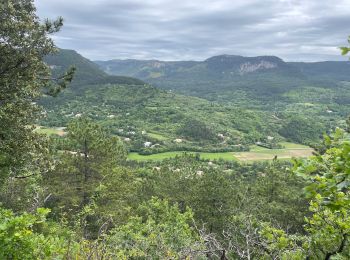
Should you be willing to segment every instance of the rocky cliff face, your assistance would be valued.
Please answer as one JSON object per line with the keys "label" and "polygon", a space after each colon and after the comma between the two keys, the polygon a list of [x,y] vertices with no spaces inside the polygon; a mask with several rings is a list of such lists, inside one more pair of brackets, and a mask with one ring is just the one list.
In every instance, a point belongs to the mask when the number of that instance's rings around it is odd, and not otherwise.
{"label": "rocky cliff face", "polygon": [[259,70],[263,70],[276,68],[279,66],[275,63],[263,60],[257,63],[255,63],[247,62],[240,65],[238,72],[241,75],[254,72]]}
{"label": "rocky cliff face", "polygon": [[285,68],[289,66],[281,59],[277,57],[273,56],[246,57],[233,55],[221,55],[219,56],[215,56],[210,58],[205,61],[209,70],[224,74],[239,75],[244,75],[250,73],[258,72],[268,70]]}

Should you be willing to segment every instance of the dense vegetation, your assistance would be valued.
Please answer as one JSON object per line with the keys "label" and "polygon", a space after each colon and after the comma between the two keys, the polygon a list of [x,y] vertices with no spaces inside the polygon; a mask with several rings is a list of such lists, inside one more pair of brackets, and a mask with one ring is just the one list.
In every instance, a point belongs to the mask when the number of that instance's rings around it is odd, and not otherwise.
{"label": "dense vegetation", "polygon": [[[259,142],[274,148],[281,147],[277,144],[284,140],[311,145],[317,143],[324,132],[330,128],[343,125],[347,107],[342,107],[342,113],[332,111],[324,105],[318,103],[318,96],[306,92],[304,96],[315,97],[315,100],[300,100],[299,91],[289,92],[290,100],[283,110],[278,111],[276,107],[267,110],[261,107],[263,100],[259,100],[260,108],[249,108],[245,106],[214,102],[205,99],[182,95],[156,88],[142,82],[128,78],[116,76],[120,81],[114,82],[93,64],[73,51],[61,50],[58,54],[46,60],[56,73],[68,68],[71,60],[77,69],[77,79],[73,81],[72,87],[54,98],[47,97],[39,101],[46,108],[46,117],[39,123],[48,127],[65,127],[72,118],[83,115],[88,116],[99,122],[109,129],[110,133],[120,136],[125,142],[129,150],[147,154],[171,151],[191,151],[216,152],[248,150],[250,145]],[[241,102],[257,102],[247,97],[236,96],[235,100]],[[103,75],[103,79],[86,81],[82,80],[85,73],[98,79]],[[302,116],[296,117],[295,112]],[[325,97],[330,93],[324,92]],[[279,102],[273,102],[277,106]]]}
{"label": "dense vegetation", "polygon": [[[296,115],[300,115],[310,121],[311,125],[317,122],[321,124],[321,131],[337,126],[344,126],[344,118],[350,113],[349,108],[350,92],[348,87],[350,62],[342,62],[291,63],[285,62],[277,57],[264,56],[260,57],[247,57],[228,55],[222,55],[210,58],[202,62],[184,61],[175,62],[130,60],[121,60],[99,61],[95,62],[106,72],[115,75],[125,75],[137,77],[160,88],[170,90],[174,92],[203,98],[212,102],[239,107],[259,112],[265,112],[269,116],[279,119],[288,125],[287,121]],[[296,137],[284,136],[290,139],[306,140],[304,137]],[[311,142],[315,137],[311,136],[306,141]]]}
{"label": "dense vegetation", "polygon": [[[64,88],[72,79],[74,69],[65,72],[66,64],[52,73],[44,59],[55,52],[56,48],[49,35],[60,30],[62,19],[42,24],[36,15],[32,0],[9,1],[0,4],[0,253],[0,259],[348,259],[350,254],[349,236],[350,232],[350,178],[350,124],[330,131],[318,145],[314,156],[306,160],[258,162],[247,164],[222,160],[208,161],[193,153],[155,162],[134,162],[126,159],[127,151],[137,147],[136,135],[140,141],[181,137],[195,147],[217,147],[217,140],[226,137],[226,146],[258,140],[269,134],[275,134],[276,139],[284,137],[298,142],[317,141],[317,125],[301,116],[273,121],[265,113],[211,103],[206,100],[178,95],[156,89],[135,79],[117,78],[119,82],[107,82],[111,79],[101,72],[97,72],[103,83],[94,83],[92,78],[83,83],[85,74],[78,69],[83,64],[91,68],[90,75],[98,69],[88,61],[72,63],[77,67],[76,78],[68,90]],[[67,125],[65,137],[49,136],[33,131],[38,121],[51,125]],[[295,133],[292,129],[300,125],[307,125],[306,130]],[[127,135],[134,143],[125,145]],[[276,122],[276,129],[272,129],[268,122]],[[46,108],[46,112],[35,101],[40,101]],[[38,118],[47,113],[47,119]]]}

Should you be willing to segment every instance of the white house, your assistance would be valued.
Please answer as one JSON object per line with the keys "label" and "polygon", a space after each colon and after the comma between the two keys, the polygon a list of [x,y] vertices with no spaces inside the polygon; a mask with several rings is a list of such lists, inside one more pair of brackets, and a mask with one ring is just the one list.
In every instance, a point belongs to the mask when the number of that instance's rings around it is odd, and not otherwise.
{"label": "white house", "polygon": [[149,147],[152,145],[152,142],[145,142],[144,145],[144,147],[148,148]]}

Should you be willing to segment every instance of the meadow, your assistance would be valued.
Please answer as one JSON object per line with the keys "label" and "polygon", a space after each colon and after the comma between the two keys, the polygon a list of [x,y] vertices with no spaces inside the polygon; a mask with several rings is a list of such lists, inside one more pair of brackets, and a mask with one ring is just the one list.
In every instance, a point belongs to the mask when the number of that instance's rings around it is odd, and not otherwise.
{"label": "meadow", "polygon": [[142,161],[158,161],[179,156],[186,154],[193,154],[191,155],[199,154],[200,158],[204,160],[218,160],[220,159],[230,161],[239,161],[244,162],[266,160],[273,160],[274,158],[281,159],[306,158],[312,155],[313,149],[307,146],[299,144],[288,142],[280,142],[285,147],[281,149],[270,149],[262,147],[255,145],[251,146],[250,151],[246,152],[227,152],[219,153],[191,152],[179,151],[171,152],[167,152],[149,155],[141,155],[135,152],[129,153],[128,158],[129,160]]}
{"label": "meadow", "polygon": [[66,128],[62,127],[51,128],[49,127],[37,126],[35,130],[34,131],[41,134],[52,135],[64,136],[67,133],[63,130]]}
{"label": "meadow", "polygon": [[128,158],[129,160],[142,161],[160,161],[166,159],[173,158],[177,156],[181,156],[185,154],[192,155],[194,155],[199,154],[200,158],[204,160],[217,160],[221,159],[231,161],[235,161],[237,160],[234,156],[232,152],[215,153],[197,152],[196,152],[174,151],[172,152],[167,152],[148,155],[141,155],[135,152],[130,153],[128,154]]}

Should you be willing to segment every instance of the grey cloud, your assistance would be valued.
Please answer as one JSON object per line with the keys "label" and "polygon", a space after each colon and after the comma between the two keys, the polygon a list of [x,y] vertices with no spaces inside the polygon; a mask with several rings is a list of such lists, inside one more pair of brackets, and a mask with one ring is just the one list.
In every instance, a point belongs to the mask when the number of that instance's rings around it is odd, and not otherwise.
{"label": "grey cloud", "polygon": [[276,55],[286,60],[345,60],[335,47],[345,45],[347,36],[350,32],[347,27],[350,21],[350,4],[348,0],[334,2],[330,0],[319,1],[315,0],[304,1],[298,0],[268,0],[264,1],[254,0],[176,0],[93,0],[89,1],[77,0],[73,1],[61,0],[35,0],[38,10],[39,16],[43,18],[54,18],[60,15],[65,18],[65,27],[54,38],[59,47],[64,48],[74,49],[90,59],[102,59],[125,58],[175,60],[202,60],[211,56],[225,53],[251,56],[260,55]]}

